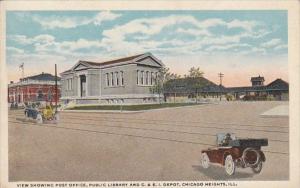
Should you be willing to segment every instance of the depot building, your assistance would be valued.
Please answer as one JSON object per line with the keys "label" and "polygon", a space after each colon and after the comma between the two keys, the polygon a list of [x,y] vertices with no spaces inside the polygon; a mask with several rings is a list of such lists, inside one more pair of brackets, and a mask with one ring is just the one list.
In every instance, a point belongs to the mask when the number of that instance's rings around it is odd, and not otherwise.
{"label": "depot building", "polygon": [[61,73],[62,93],[61,101],[65,103],[73,102],[76,104],[132,104],[155,103],[159,102],[159,95],[152,92],[150,88],[154,86],[158,78],[159,71],[164,65],[160,60],[150,53],[145,53],[137,55],[103,62],[95,62],[80,60],[70,69]]}

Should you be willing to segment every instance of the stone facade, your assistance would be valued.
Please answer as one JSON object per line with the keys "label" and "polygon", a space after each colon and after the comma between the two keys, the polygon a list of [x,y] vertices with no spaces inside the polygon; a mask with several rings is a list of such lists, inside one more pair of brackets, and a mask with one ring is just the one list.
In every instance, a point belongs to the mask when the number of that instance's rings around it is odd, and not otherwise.
{"label": "stone facade", "polygon": [[157,79],[160,68],[164,66],[162,62],[155,57],[150,53],[143,54],[119,59],[100,63],[85,61],[80,61],[74,65],[71,69],[61,73],[62,81],[62,95],[61,100],[67,103],[71,101],[75,102],[77,104],[132,104],[151,103],[155,103],[159,101],[158,95],[150,92],[150,88],[154,86]]}

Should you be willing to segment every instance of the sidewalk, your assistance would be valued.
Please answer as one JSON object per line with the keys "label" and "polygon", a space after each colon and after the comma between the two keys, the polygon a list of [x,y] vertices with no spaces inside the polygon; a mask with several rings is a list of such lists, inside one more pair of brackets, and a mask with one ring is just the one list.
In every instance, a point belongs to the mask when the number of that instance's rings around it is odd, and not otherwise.
{"label": "sidewalk", "polygon": [[261,114],[261,116],[268,117],[278,117],[287,116],[288,118],[289,114],[289,105],[280,105],[278,106],[273,108]]}

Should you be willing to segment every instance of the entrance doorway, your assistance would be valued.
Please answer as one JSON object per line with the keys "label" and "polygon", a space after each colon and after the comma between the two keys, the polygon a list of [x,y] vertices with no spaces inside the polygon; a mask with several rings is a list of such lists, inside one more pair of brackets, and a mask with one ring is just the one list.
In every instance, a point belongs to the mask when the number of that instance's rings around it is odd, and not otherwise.
{"label": "entrance doorway", "polygon": [[80,95],[81,97],[85,97],[86,95],[86,76],[84,75],[80,75]]}

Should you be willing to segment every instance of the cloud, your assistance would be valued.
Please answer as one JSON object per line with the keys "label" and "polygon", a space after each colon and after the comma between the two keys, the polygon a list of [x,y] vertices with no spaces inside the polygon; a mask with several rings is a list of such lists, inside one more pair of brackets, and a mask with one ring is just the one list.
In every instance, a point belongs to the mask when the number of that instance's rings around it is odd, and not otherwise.
{"label": "cloud", "polygon": [[[241,39],[247,38],[256,39],[269,34],[269,31],[260,22],[249,20],[241,20],[235,19],[231,21],[224,21],[223,19],[215,18],[211,18],[203,20],[199,20],[193,16],[189,15],[170,15],[170,16],[150,18],[138,18],[103,31],[102,34],[105,37],[101,40],[104,46],[109,46],[109,50],[116,51],[125,49],[129,52],[151,50],[172,53],[179,53],[183,54],[198,53],[201,49],[203,54],[209,51],[204,51],[202,50],[212,45],[229,45],[241,43]],[[225,27],[229,30],[235,28],[242,29],[239,33],[228,35],[225,30],[222,34],[212,33],[211,28],[219,26]]]}
{"label": "cloud", "polygon": [[286,49],[288,48],[288,45],[286,44],[282,44],[277,46],[273,49],[275,50],[279,50]]}
{"label": "cloud", "polygon": [[276,46],[281,43],[282,43],[281,39],[277,38],[275,39],[273,39],[267,42],[261,44],[261,47],[267,48],[271,48]]}
{"label": "cloud", "polygon": [[[9,39],[17,42],[20,44],[25,45],[32,45],[36,53],[41,53],[46,52],[50,53],[67,54],[75,54],[76,49],[77,50],[84,49],[91,49],[104,48],[104,45],[98,40],[88,40],[80,38],[80,39],[73,41],[62,41],[60,42],[56,41],[55,37],[51,35],[45,34],[41,35],[39,35],[31,38],[24,35],[11,35],[10,34]],[[76,53],[80,54],[81,53],[77,51]],[[10,49],[15,51],[17,50],[15,49]],[[100,49],[99,52],[100,54]]]}
{"label": "cloud", "polygon": [[24,50],[22,49],[21,49],[14,47],[6,47],[7,52],[11,54],[24,54]]}
{"label": "cloud", "polygon": [[43,28],[47,29],[64,28],[75,28],[79,26],[91,24],[97,25],[101,25],[104,22],[113,20],[121,16],[121,14],[111,13],[113,12],[107,11],[102,11],[94,16],[94,17],[89,18],[85,17],[63,17],[59,16],[43,17],[36,15],[32,16],[33,21],[34,21],[40,24]]}
{"label": "cloud", "polygon": [[239,43],[237,44],[221,45],[217,45],[211,46],[205,49],[207,51],[211,51],[222,50],[226,50],[234,48],[246,47],[248,48],[252,46],[248,44],[241,44]]}
{"label": "cloud", "polygon": [[[31,38],[23,35],[18,35],[10,36],[11,40],[17,41],[21,44],[32,45],[36,53],[38,53],[77,54],[93,55],[98,54],[103,54],[107,57],[132,55],[149,51],[161,55],[176,55],[211,54],[216,52],[229,53],[238,53],[246,55],[250,53],[265,54],[268,52],[265,48],[273,44],[273,40],[261,45],[253,44],[253,39],[257,43],[261,37],[268,35],[271,31],[265,25],[260,22],[251,20],[242,20],[236,19],[228,21],[218,18],[212,18],[201,20],[191,15],[171,15],[163,17],[140,18],[133,19],[127,22],[112,26],[111,28],[103,28],[102,32],[99,36],[99,39],[89,40],[82,38],[71,41],[57,41],[54,36],[47,34],[39,35]],[[122,15],[107,11],[103,11],[91,18],[83,17],[64,17],[59,20],[53,20],[53,16],[42,19],[46,22],[44,26],[49,28],[66,27],[75,27],[79,25],[92,24],[98,25],[107,20],[113,20]],[[212,32],[214,27],[222,26],[222,30],[216,32]],[[229,33],[228,31],[235,28],[239,28],[238,32]],[[276,49],[285,48],[282,45]],[[67,24],[59,26],[65,22]]]}

